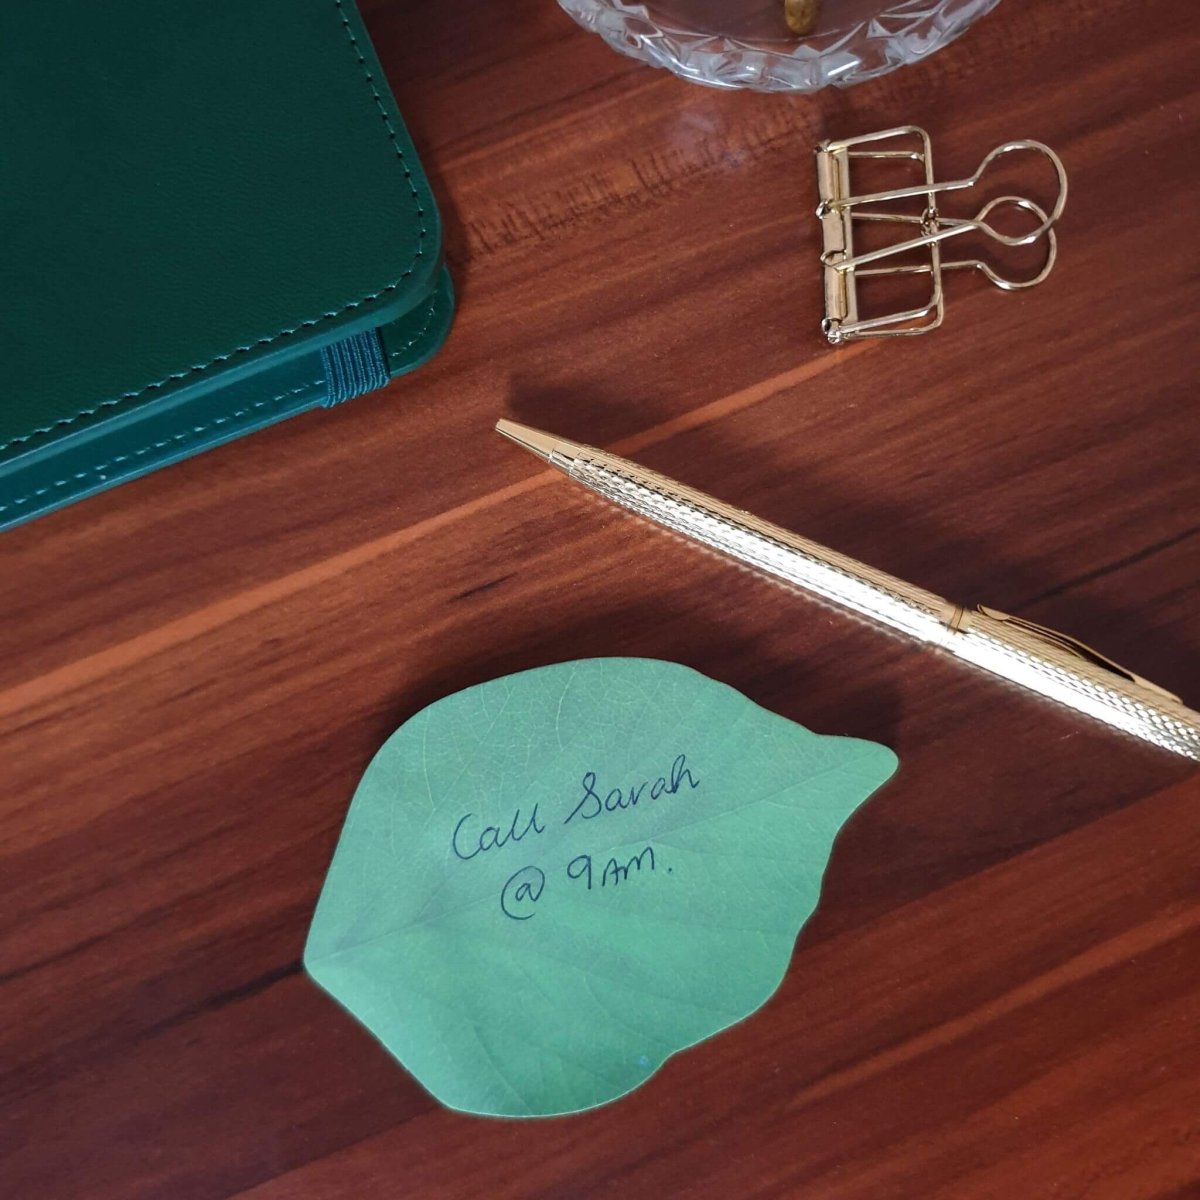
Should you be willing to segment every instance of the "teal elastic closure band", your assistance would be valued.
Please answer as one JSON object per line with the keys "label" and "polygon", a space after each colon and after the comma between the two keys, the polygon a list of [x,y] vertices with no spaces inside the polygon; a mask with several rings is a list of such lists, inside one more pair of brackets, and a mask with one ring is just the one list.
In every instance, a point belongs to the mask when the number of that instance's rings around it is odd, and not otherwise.
{"label": "teal elastic closure band", "polygon": [[327,384],[327,395],[323,402],[326,407],[331,407],[368,392],[385,386],[390,379],[381,343],[376,331],[370,330],[355,335],[321,349],[321,361]]}

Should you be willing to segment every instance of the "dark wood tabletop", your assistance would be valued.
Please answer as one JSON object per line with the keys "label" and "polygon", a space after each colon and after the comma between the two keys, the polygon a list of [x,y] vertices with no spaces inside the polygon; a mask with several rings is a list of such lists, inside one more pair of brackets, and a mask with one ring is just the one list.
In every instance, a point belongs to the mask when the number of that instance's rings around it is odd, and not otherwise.
{"label": "dark wood tabletop", "polygon": [[[253,1200],[709,1198],[1171,1200],[1200,1195],[1200,786],[1189,764],[827,610],[623,517],[492,434],[503,414],[617,451],[943,595],[990,604],[1071,632],[1195,704],[1200,700],[1200,407],[1197,403],[1197,7],[1191,0],[1007,0],[944,52],[872,83],[804,98],[704,90],[616,54],[545,0],[490,4],[368,1],[367,23],[441,202],[461,312],[437,360],[382,392],[283,424],[5,534],[0,552],[0,1193],[8,1200]],[[677,1057],[629,1097],[581,1116],[515,1123],[446,1112],[302,971],[304,935],[355,783],[385,736],[432,699],[503,673],[589,655],[645,655],[686,663],[813,730],[872,738],[896,748],[902,768],[845,828],[781,990],[748,1021]],[[998,141],[1038,137],[1062,154],[1072,181],[1056,270],[1040,289],[1007,295],[964,273],[949,280],[945,326],[925,337],[831,349],[822,338],[813,144],[903,123],[930,130],[938,174],[962,176]]]}

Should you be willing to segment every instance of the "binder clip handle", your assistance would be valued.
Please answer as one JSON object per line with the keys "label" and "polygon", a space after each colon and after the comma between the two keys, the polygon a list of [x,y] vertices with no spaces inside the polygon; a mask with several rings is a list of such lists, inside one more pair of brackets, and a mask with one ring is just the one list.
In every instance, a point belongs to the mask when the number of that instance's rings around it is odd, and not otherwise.
{"label": "binder clip handle", "polygon": [[[1004,155],[1025,150],[1036,152],[1049,160],[1055,172],[1057,183],[1057,193],[1054,205],[1048,214],[1032,202],[1020,197],[1008,196],[998,197],[986,203],[974,219],[976,227],[998,242],[1008,246],[1018,246],[1030,244],[1051,230],[1064,211],[1067,198],[1068,182],[1064,165],[1058,155],[1049,147],[1036,140],[1022,139],[1004,143],[996,147],[984,157],[975,173],[963,186],[975,186],[991,164]],[[1003,234],[985,220],[998,205],[1006,202],[1014,203],[1041,216],[1041,223],[1032,232],[1017,236]]]}
{"label": "binder clip handle", "polygon": [[[1002,196],[989,201],[971,222],[960,223],[978,229],[994,239],[1012,245],[1029,244],[1044,235],[1047,243],[1046,255],[1043,264],[1036,274],[1029,279],[1015,280],[1001,276],[991,264],[981,259],[975,258],[940,262],[942,271],[958,269],[977,269],[994,285],[1003,290],[1014,291],[1032,287],[1044,281],[1055,265],[1057,254],[1057,238],[1052,227],[1053,219],[1036,203],[1024,197]],[[1008,240],[998,234],[986,219],[995,209],[1004,204],[1018,207],[1035,215],[1040,223],[1037,229],[1019,239]]]}

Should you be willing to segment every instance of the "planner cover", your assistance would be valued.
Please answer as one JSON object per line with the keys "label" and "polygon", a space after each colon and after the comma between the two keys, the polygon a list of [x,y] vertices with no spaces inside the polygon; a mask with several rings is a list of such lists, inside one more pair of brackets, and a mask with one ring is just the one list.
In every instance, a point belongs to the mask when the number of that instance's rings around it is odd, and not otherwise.
{"label": "planner cover", "polygon": [[419,365],[435,351],[448,331],[453,307],[435,202],[353,0],[124,0],[119,4],[58,0],[53,4],[3,6],[0,16],[0,529],[318,405],[334,406]]}

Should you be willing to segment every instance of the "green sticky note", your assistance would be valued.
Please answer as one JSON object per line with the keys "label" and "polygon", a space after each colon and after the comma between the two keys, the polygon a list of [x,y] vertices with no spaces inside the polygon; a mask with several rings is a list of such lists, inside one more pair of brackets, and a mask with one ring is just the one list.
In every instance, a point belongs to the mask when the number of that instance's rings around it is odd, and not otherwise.
{"label": "green sticky note", "polygon": [[682,665],[614,657],[565,663],[501,678],[441,699],[405,723],[377,753],[356,791],[312,924],[304,955],[307,972],[363,1023],[439,1102],[478,1115],[533,1116],[574,1112],[613,1100],[646,1081],[669,1056],[747,1017],[774,993],[785,973],[797,934],[814,908],[834,837],[847,818],[897,767],[893,752],[869,741],[816,735]]}

